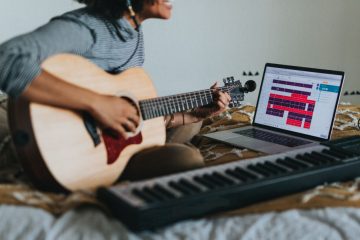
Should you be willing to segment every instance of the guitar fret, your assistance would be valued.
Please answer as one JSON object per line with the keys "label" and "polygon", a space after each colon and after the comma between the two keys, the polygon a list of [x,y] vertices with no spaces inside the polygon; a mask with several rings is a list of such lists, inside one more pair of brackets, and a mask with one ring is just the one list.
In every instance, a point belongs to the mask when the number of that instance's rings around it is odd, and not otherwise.
{"label": "guitar fret", "polygon": [[205,90],[203,91],[204,95],[204,101],[203,101],[205,104],[206,106],[208,104],[207,91]]}
{"label": "guitar fret", "polygon": [[[182,112],[194,108],[210,104],[214,101],[212,89],[207,89],[198,91],[181,94],[177,94],[169,96],[140,101],[139,103],[140,109],[144,119],[149,119],[167,115],[173,114],[177,112]],[[229,90],[235,88],[236,86],[228,86],[224,87],[218,89],[221,91],[229,93]]]}
{"label": "guitar fret", "polygon": [[202,99],[201,92],[200,95],[200,101],[202,107],[204,105]]}
{"label": "guitar fret", "polygon": [[156,118],[157,116],[157,110],[155,105],[154,107],[154,101],[151,101],[151,110],[153,114],[153,118]]}
{"label": "guitar fret", "polygon": [[164,109],[164,107],[160,100],[159,99],[158,104],[160,115],[161,116],[162,116],[166,115]]}
{"label": "guitar fret", "polygon": [[170,112],[168,107],[168,103],[166,99],[167,98],[162,98],[162,101],[164,105],[166,115],[170,115]]}
{"label": "guitar fret", "polygon": [[170,97],[169,97],[171,110],[171,114],[175,113],[176,111],[175,103],[173,99],[173,96],[172,96]]}
{"label": "guitar fret", "polygon": [[175,98],[178,109],[179,112],[183,111],[182,110],[180,103],[180,100],[178,95],[176,95]]}
{"label": "guitar fret", "polygon": [[187,110],[186,109],[184,105],[184,103],[181,95],[180,94],[179,99],[181,104],[182,110],[183,111]]}
{"label": "guitar fret", "polygon": [[190,109],[187,99],[187,95],[189,94],[185,94],[185,102],[188,110],[189,109]]}
{"label": "guitar fret", "polygon": [[153,101],[152,107],[154,114],[155,112],[155,117],[158,117],[159,115],[158,109],[156,105],[155,105]]}
{"label": "guitar fret", "polygon": [[144,100],[142,103],[141,101],[140,107],[142,107],[142,109],[141,109],[143,113],[143,117],[144,119],[148,119],[149,118],[147,110],[146,103]]}

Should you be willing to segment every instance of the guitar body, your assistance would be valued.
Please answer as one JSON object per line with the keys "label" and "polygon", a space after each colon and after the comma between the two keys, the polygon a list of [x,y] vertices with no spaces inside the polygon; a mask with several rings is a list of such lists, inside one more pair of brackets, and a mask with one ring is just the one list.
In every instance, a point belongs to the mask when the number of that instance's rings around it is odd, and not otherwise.
{"label": "guitar body", "polygon": [[[19,157],[25,169],[38,187],[50,190],[56,190],[63,189],[72,191],[80,189],[92,189],[100,186],[109,185],[115,182],[121,174],[129,160],[134,154],[146,148],[164,144],[166,138],[163,117],[159,117],[144,121],[137,134],[126,141],[118,137],[105,136],[98,128],[100,143],[96,145],[84,123],[83,113],[65,109],[34,103],[20,98],[9,102],[9,116],[10,128]],[[110,75],[95,65],[81,57],[67,54],[62,54],[47,59],[42,65],[42,70],[48,73],[75,85],[106,95],[125,96],[139,100],[153,98],[157,96],[155,89],[148,75],[140,68],[129,69],[119,75]],[[106,147],[104,137],[108,138]]]}

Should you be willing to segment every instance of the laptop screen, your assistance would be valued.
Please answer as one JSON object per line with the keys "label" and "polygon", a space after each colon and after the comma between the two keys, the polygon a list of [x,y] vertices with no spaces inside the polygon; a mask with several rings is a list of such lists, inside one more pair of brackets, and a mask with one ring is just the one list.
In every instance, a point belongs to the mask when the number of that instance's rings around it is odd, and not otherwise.
{"label": "laptop screen", "polygon": [[258,100],[257,108],[254,120],[255,125],[260,124],[260,125],[309,136],[325,140],[329,139],[344,76],[344,72],[339,72],[287,66],[272,64],[266,64],[262,84]]}

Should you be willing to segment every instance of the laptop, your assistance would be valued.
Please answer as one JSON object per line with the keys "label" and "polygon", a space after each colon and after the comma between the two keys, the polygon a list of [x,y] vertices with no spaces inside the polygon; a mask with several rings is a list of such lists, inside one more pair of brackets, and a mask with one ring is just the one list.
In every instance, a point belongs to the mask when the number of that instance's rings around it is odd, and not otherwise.
{"label": "laptop", "polygon": [[206,134],[203,136],[242,148],[246,148],[270,154],[285,152],[318,144],[323,141],[327,141],[330,139],[338,102],[345,76],[344,72],[285,65],[267,63],[265,67],[252,126],[238,128]]}

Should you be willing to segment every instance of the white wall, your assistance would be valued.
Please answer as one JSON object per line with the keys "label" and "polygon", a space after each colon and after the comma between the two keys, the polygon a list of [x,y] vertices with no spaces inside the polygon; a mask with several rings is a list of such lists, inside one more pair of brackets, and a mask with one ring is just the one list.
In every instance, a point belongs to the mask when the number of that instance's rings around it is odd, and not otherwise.
{"label": "white wall", "polygon": [[[345,89],[360,89],[358,78],[360,74],[360,19],[359,15],[360,7],[360,0],[227,0],[223,1],[213,0],[176,0],[173,17],[170,21],[150,20],[144,24],[146,51],[146,60],[145,67],[150,74],[157,87],[159,95],[164,95],[206,88],[214,82],[228,76],[234,76],[244,81],[247,79],[241,76],[243,71],[258,71],[262,73],[263,67],[266,62],[271,62],[343,70],[347,73]],[[52,1],[40,0],[35,1],[23,0],[13,0],[2,4],[0,10],[0,42],[21,33],[28,31],[46,22],[55,15],[80,6],[71,0]],[[248,96],[246,100],[255,103],[256,93]],[[342,99],[349,100],[360,103],[360,96]],[[254,79],[259,81],[260,77]]]}

